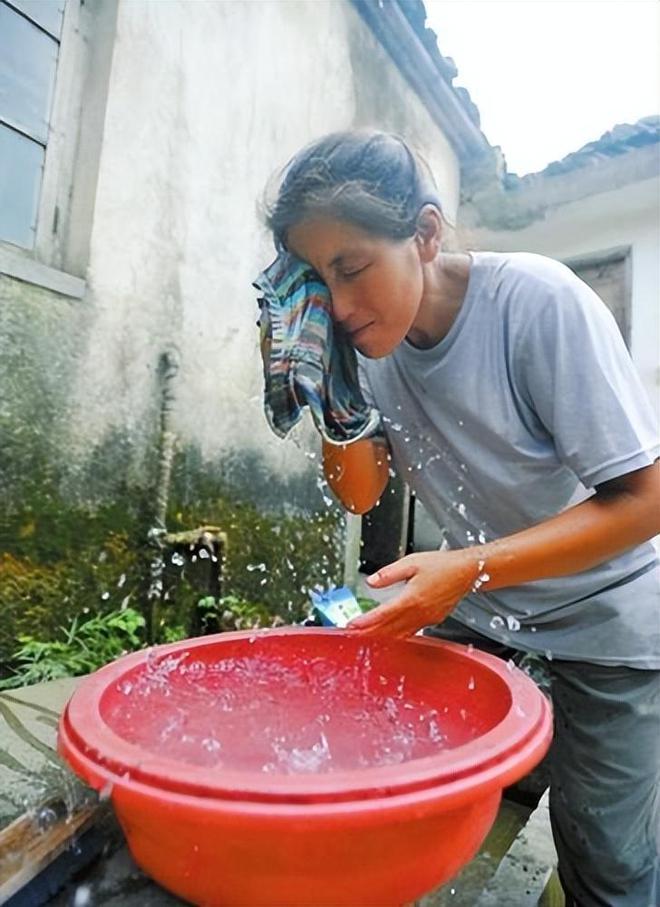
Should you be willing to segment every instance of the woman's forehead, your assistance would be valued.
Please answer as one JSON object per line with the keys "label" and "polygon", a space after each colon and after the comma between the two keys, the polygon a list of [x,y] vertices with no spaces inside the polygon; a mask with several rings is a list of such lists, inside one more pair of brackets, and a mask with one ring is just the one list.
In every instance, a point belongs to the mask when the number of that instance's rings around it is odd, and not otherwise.
{"label": "woman's forehead", "polygon": [[291,252],[316,267],[333,267],[350,257],[354,257],[378,242],[377,238],[358,227],[345,221],[324,216],[316,216],[304,219],[290,228],[287,235],[287,245]]}

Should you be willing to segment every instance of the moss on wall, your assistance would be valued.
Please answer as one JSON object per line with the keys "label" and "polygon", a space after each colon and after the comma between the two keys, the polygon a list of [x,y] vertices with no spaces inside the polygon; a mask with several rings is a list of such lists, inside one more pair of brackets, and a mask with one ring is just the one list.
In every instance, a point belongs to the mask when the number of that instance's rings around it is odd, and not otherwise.
{"label": "moss on wall", "polygon": [[[71,480],[57,484],[46,464],[37,463],[33,480],[23,486],[21,500],[15,500],[2,521],[3,550],[0,556],[0,664],[7,668],[21,633],[49,640],[76,615],[114,610],[128,605],[148,613],[152,563],[159,553],[148,540],[153,510],[153,495],[148,479],[145,485],[123,485],[119,480],[127,450],[113,431],[105,449],[93,449],[85,466],[79,469],[91,498],[85,502],[80,487],[76,502],[61,493]],[[205,525],[217,525],[228,538],[222,592],[259,606],[265,613],[288,622],[300,620],[306,612],[308,589],[316,583],[339,582],[341,564],[341,518],[337,509],[324,507],[313,473],[278,483],[255,452],[235,452],[215,463],[204,462],[193,448],[176,457],[167,520],[168,531],[177,532]],[[197,602],[207,594],[190,564],[173,564],[172,550],[162,551],[167,580],[165,599],[158,604],[162,625],[157,628],[157,638],[166,638],[169,629],[187,627]],[[98,462],[106,463],[106,469],[96,470]],[[305,500],[306,510],[294,505]]]}

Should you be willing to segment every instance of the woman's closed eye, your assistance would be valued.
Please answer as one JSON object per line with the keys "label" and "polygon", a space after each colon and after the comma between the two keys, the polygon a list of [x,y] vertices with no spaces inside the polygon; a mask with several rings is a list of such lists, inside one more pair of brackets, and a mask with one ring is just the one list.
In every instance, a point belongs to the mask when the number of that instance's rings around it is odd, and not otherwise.
{"label": "woman's closed eye", "polygon": [[339,275],[340,279],[345,280],[350,280],[356,277],[365,271],[369,268],[371,263],[358,267],[349,269],[345,269],[341,271]]}

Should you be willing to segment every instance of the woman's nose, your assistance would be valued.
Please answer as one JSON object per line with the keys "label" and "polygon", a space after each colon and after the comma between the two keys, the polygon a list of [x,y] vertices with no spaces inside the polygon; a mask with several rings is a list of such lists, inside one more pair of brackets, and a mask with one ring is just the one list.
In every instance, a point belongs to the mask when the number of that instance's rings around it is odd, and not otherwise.
{"label": "woman's nose", "polygon": [[350,319],[354,310],[354,305],[351,298],[351,294],[344,291],[334,289],[331,294],[332,312],[333,319],[340,324],[346,324]]}

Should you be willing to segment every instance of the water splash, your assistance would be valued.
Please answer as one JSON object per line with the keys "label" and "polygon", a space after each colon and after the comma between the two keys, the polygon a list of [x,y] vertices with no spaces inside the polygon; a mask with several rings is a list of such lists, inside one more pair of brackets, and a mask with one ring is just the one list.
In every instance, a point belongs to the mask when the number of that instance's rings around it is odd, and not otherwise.
{"label": "water splash", "polygon": [[[461,717],[464,724],[457,726],[454,718],[446,727],[438,711],[408,692],[407,676],[386,674],[376,668],[371,644],[361,645],[350,663],[338,666],[332,657],[303,657],[295,664],[262,655],[259,645],[264,634],[252,634],[249,654],[210,661],[192,657],[190,652],[165,655],[155,649],[148,651],[146,666],[120,681],[122,696],[109,717],[116,732],[136,745],[157,746],[159,755],[215,770],[235,770],[285,774],[354,770],[359,767],[392,765],[437,753],[439,749],[469,739],[471,725],[468,709]],[[471,690],[476,684],[475,677],[465,678]]]}

